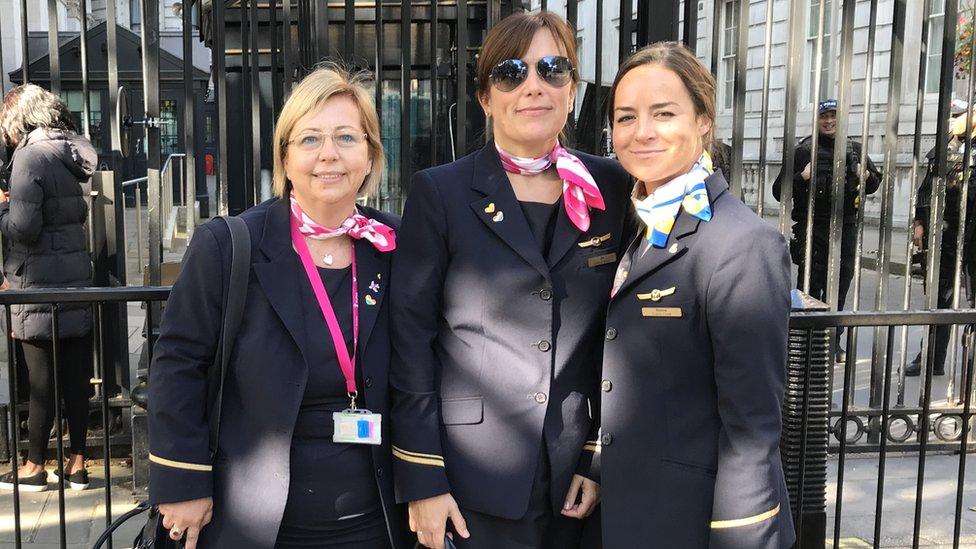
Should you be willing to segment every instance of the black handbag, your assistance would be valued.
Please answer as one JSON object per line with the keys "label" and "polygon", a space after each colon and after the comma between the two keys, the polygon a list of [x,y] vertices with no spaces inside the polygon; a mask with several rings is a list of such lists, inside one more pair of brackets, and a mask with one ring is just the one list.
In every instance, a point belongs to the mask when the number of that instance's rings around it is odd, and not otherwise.
{"label": "black handbag", "polygon": [[[212,404],[210,408],[210,444],[211,458],[216,452],[222,403],[223,382],[232,348],[243,317],[250,265],[250,234],[244,221],[236,217],[222,217],[230,230],[232,245],[232,261],[227,299],[225,306],[217,355],[211,368],[209,382],[213,390],[208,391]],[[163,515],[159,513],[158,507],[143,502],[117,519],[99,536],[92,549],[100,549],[116,529],[133,517],[148,511],[148,517],[145,525],[132,544],[132,549],[179,549],[183,547],[182,541],[174,541],[169,536],[169,530],[163,526]]]}
{"label": "black handbag", "polygon": [[[444,549],[456,549],[456,545],[455,545],[450,537],[445,536],[444,545]],[[425,549],[427,548],[418,541],[416,544],[414,549]],[[135,547],[132,549],[141,549],[136,547]]]}
{"label": "black handbag", "polygon": [[168,534],[168,530],[163,527],[162,517],[156,506],[152,506],[147,502],[142,502],[138,506],[119,517],[100,535],[93,545],[93,549],[100,549],[104,544],[121,525],[133,517],[148,511],[149,515],[146,523],[132,543],[132,549],[180,549],[184,546],[182,542],[172,540]]}

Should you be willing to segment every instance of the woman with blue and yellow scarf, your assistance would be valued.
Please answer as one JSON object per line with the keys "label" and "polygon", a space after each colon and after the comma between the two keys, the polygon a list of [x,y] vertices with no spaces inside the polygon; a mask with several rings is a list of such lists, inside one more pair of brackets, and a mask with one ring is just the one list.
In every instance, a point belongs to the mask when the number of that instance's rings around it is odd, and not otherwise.
{"label": "woman with blue and yellow scarf", "polygon": [[790,263],[784,238],[729,192],[724,174],[714,169],[709,155],[714,119],[714,79],[689,50],[677,43],[656,43],[636,53],[619,69],[609,102],[614,148],[623,166],[636,180],[632,197],[642,226],[619,265],[608,310],[602,386],[602,424],[600,440],[603,494],[603,539],[605,547],[784,548],[793,545],[794,532],[779,451],[790,304]]}

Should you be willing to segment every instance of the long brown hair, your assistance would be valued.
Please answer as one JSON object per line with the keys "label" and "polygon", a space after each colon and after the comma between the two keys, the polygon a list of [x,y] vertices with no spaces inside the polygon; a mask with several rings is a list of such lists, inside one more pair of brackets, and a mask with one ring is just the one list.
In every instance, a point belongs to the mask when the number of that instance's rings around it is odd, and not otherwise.
{"label": "long brown hair", "polygon": [[625,60],[619,69],[610,92],[608,104],[609,119],[612,128],[615,94],[619,83],[628,72],[640,66],[656,64],[669,69],[676,73],[688,91],[693,103],[696,115],[706,117],[710,122],[710,129],[703,139],[703,146],[706,151],[711,151],[714,136],[715,110],[715,78],[683,43],[670,41],[651,44],[639,50]]}

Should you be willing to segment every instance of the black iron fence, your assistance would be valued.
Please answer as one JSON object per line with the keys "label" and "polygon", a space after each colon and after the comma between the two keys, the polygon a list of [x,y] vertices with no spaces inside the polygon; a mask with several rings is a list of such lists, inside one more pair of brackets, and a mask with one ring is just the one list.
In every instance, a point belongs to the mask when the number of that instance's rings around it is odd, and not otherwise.
{"label": "black iron fence", "polygon": [[[912,257],[920,261],[927,287],[936,288],[940,278],[953,278],[952,307],[968,302],[965,260],[971,230],[947,234],[954,257],[913,252],[943,249],[943,231],[930,230],[919,248],[911,241],[916,201],[928,202],[927,227],[943,227],[948,197],[965,220],[970,199],[967,185],[949,194],[952,173],[970,173],[973,149],[967,140],[958,154],[948,152],[951,98],[972,98],[976,5],[970,0],[849,0],[731,0],[656,2],[649,0],[573,0],[551,5],[545,0],[354,1],[265,0],[182,1],[180,43],[162,51],[160,14],[177,6],[170,0],[139,0],[139,70],[134,71],[121,56],[116,2],[104,3],[105,38],[87,36],[92,19],[86,1],[79,2],[83,31],[71,45],[58,47],[58,18],[48,17],[47,55],[32,53],[39,41],[29,30],[28,16],[56,5],[21,1],[19,41],[27,63],[10,73],[14,82],[34,81],[61,91],[78,81],[84,101],[79,118],[86,134],[108,127],[106,151],[115,184],[144,174],[147,179],[151,276],[158,272],[166,199],[163,192],[161,143],[175,139],[186,159],[181,179],[207,215],[236,213],[270,195],[270,138],[276,115],[295,82],[322,60],[340,60],[376,74],[375,93],[389,165],[376,206],[399,211],[412,172],[446,162],[480,146],[491,134],[474,97],[473,68],[483,34],[508,13],[523,9],[552,9],[579,26],[581,86],[568,129],[579,149],[612,154],[604,105],[615,67],[635,48],[659,39],[679,39],[693,47],[719,78],[719,139],[731,145],[726,169],[734,191],[789,236],[802,236],[798,261],[810,265],[816,240],[826,245],[827,281],[823,300],[836,308],[841,299],[843,265],[855,262],[849,308],[885,310],[902,295],[905,310],[924,306],[911,301]],[[882,170],[880,188],[869,194],[867,165],[835,147],[829,183],[818,177],[819,163],[812,163],[805,219],[793,221],[794,201],[794,145],[809,131],[812,155],[824,146],[816,129],[819,100],[837,98],[837,141],[858,140]],[[850,170],[857,173],[856,253],[844,257],[844,201],[834,200],[828,231],[815,226],[812,203],[818,193],[843,196]],[[194,72],[194,40],[201,40],[209,47],[210,87],[201,91]],[[160,64],[164,53],[182,56],[180,88],[169,88],[174,67]],[[97,123],[93,125],[89,91],[104,90],[107,95]],[[119,174],[125,155],[139,157],[140,174]],[[878,283],[862,282],[864,255],[870,254]],[[777,170],[786,174],[778,200],[769,191]],[[92,58],[91,41],[105,46],[106,59]],[[920,197],[917,189],[929,170],[932,186]],[[924,308],[937,307],[937,292],[927,292]],[[809,271],[797,285],[811,291]],[[182,109],[166,111],[171,101],[182,101]],[[931,169],[926,154],[933,143]],[[136,135],[137,151],[127,146]]]}
{"label": "black iron fence", "polygon": [[[14,546],[20,549],[25,539],[21,508],[22,495],[19,489],[17,474],[20,454],[27,444],[26,420],[27,406],[19,397],[23,382],[18,362],[17,341],[10,331],[12,310],[22,304],[50,304],[52,312],[53,356],[53,385],[55,416],[52,446],[57,463],[58,538],[61,548],[80,540],[69,540],[64,470],[65,454],[63,409],[61,402],[65,391],[60,382],[64,359],[60,349],[60,310],[64,305],[84,303],[90,306],[93,317],[92,346],[92,376],[90,382],[94,387],[95,397],[90,400],[90,408],[100,420],[100,441],[89,437],[87,446],[101,449],[100,455],[93,452],[88,455],[88,459],[100,459],[103,463],[97,483],[103,484],[104,525],[112,522],[112,488],[122,484],[137,489],[136,484],[146,482],[145,473],[140,480],[135,472],[148,470],[147,441],[132,437],[132,425],[140,420],[135,416],[144,415],[144,409],[133,405],[132,399],[138,397],[120,385],[109,381],[113,367],[110,357],[115,355],[106,343],[105,326],[111,326],[108,309],[140,302],[145,322],[141,333],[143,358],[137,360],[145,367],[151,360],[154,322],[158,324],[160,304],[169,296],[169,287],[137,288],[133,287],[54,290],[24,290],[0,292],[0,305],[3,309],[6,340],[9,407],[5,407],[5,439],[2,443],[8,450],[8,457],[13,476],[11,532]],[[132,460],[131,478],[123,479],[113,478],[111,465],[113,459]],[[75,356],[72,361],[76,367],[80,361]],[[124,369],[129,370],[128,356]],[[113,456],[113,446],[119,452]],[[89,501],[80,504],[90,506]]]}
{"label": "black iron fence", "polygon": [[[789,345],[788,384],[784,409],[783,458],[799,539],[797,547],[824,547],[825,538],[838,547],[853,531],[858,539],[876,547],[892,545],[892,534],[883,528],[886,508],[896,497],[911,503],[911,532],[894,545],[918,547],[922,541],[923,509],[926,499],[926,463],[935,455],[958,455],[955,483],[949,478],[928,479],[940,483],[938,498],[953,497],[952,505],[940,505],[936,522],[929,513],[926,524],[937,523],[946,529],[941,537],[955,548],[973,544],[973,531],[961,543],[966,485],[966,462],[973,438],[972,427],[973,415],[974,333],[976,309],[951,311],[865,312],[799,312],[792,315]],[[949,371],[946,395],[934,394],[934,348],[928,349],[930,366],[923,370],[916,384],[917,398],[906,403],[905,366],[894,364],[898,351],[895,345],[897,331],[916,327],[934,333],[941,326],[964,329],[961,371]],[[855,526],[845,525],[845,476],[868,460],[877,467],[872,506],[864,513],[864,501]],[[892,460],[915,466],[914,481],[900,487],[898,495],[886,490],[886,468]],[[857,368],[876,347],[865,341],[861,353],[856,341],[861,330],[880,340],[885,358],[881,372]],[[835,368],[830,350],[835,328],[846,329],[847,360]],[[859,487],[860,500],[872,497],[863,485]],[[881,401],[873,401],[873,387],[881,387]],[[903,523],[910,520],[903,510],[894,520]],[[870,515],[870,525],[864,525],[864,515]]]}
{"label": "black iron fence", "polygon": [[[105,2],[105,59],[93,54],[88,1],[79,0],[82,22],[76,62],[59,41],[58,17],[48,17],[47,56],[35,54],[27,13],[57,13],[57,2],[20,2],[18,37],[25,62],[11,75],[14,82],[39,82],[58,92],[69,88],[76,73],[84,102],[80,118],[87,136],[107,124],[105,181],[122,197],[122,157],[139,156],[146,184],[149,283],[159,286],[164,224],[174,192],[166,187],[162,143],[176,135],[186,158],[180,165],[183,193],[209,206],[209,215],[235,213],[267,197],[271,128],[291,87],[320,60],[338,59],[376,74],[375,93],[389,165],[376,206],[398,211],[413,171],[449,161],[481,145],[491,135],[474,98],[474,65],[483,34],[507,13],[524,8],[556,10],[580,27],[582,86],[569,128],[578,148],[611,154],[604,106],[613,69],[636,48],[659,39],[680,39],[696,50],[727,88],[717,135],[730,145],[728,173],[734,191],[787,236],[804,235],[800,263],[812,263],[815,194],[844,195],[849,170],[856,172],[858,207],[850,309],[901,312],[797,314],[791,337],[791,399],[785,412],[784,457],[792,467],[794,496],[808,493],[806,483],[815,478],[814,502],[793,507],[834,516],[833,529],[814,527],[814,533],[829,531],[836,544],[842,534],[844,470],[849,456],[878,456],[881,472],[890,454],[919,456],[918,496],[922,495],[926,454],[968,451],[973,354],[972,311],[915,312],[939,305],[936,290],[919,299],[918,277],[932,290],[949,278],[951,308],[972,301],[965,261],[971,247],[969,173],[973,168],[971,140],[963,139],[958,152],[950,152],[950,102],[954,95],[969,100],[964,116],[973,117],[975,33],[960,18],[976,19],[976,3],[965,0],[835,0],[730,0],[659,2],[652,0],[570,0],[566,2],[493,0],[408,1],[218,0],[181,2],[181,87],[166,91],[161,63],[160,0],[140,0],[138,71],[121,60],[118,2]],[[853,137],[865,145],[857,166],[835,146],[829,182],[817,178],[818,163],[812,163],[805,217],[793,225],[794,195],[794,145],[809,130],[812,155],[823,145],[816,129],[819,100],[837,98],[837,143]],[[0,293],[0,304],[90,302],[97,317],[111,316],[122,302],[164,301],[166,289]],[[843,200],[834,200],[827,232],[826,302],[835,310],[840,299],[845,227]],[[15,344],[8,342],[10,379],[9,440],[15,454],[19,432]],[[935,325],[952,325],[946,376],[933,376]],[[210,49],[210,91],[194,85],[193,40],[203,40]],[[919,200],[930,204],[924,223],[930,228],[920,247],[913,242],[914,211]],[[868,194],[865,156],[874,157],[883,173],[877,193]],[[832,327],[846,326],[847,360],[836,366]],[[117,250],[133,227],[95,227]],[[107,97],[103,118],[94,124],[89,92],[101,88]],[[921,376],[906,376],[915,341],[921,341]],[[952,234],[940,231],[953,205],[964,228]],[[874,545],[882,537],[883,482],[879,481]],[[830,508],[815,501],[827,482],[836,486],[836,500]],[[127,389],[118,398],[101,389],[98,398],[131,410]],[[168,116],[164,96],[183,101],[182,116]],[[787,174],[778,200],[770,189],[777,170]],[[213,155],[212,190],[203,182],[207,154]],[[916,498],[913,541],[917,546],[922,498]],[[124,284],[124,251],[110,270]],[[803,532],[818,520],[799,514],[797,523]],[[820,460],[821,456],[836,456],[836,475]],[[124,219],[124,200],[114,200],[115,219]],[[958,545],[961,511],[956,507],[954,544]],[[965,463],[961,456],[957,500],[961,497]],[[96,366],[102,367],[106,344],[99,342]],[[64,540],[64,497],[60,492],[61,535]],[[924,195],[918,189],[927,175],[932,183]],[[810,290],[809,273],[797,285]],[[192,216],[193,199],[181,200]],[[913,257],[925,268],[912,270]],[[121,334],[97,333],[98,340]]]}
{"label": "black iron fence", "polygon": [[[795,312],[791,318],[782,453],[799,539],[797,547],[822,547],[830,539],[837,548],[842,540],[855,537],[877,548],[892,537],[884,526],[885,506],[894,498],[886,488],[886,466],[895,459],[903,470],[908,462],[917,474],[910,487],[913,494],[911,546],[917,547],[922,537],[922,515],[926,497],[926,460],[958,454],[951,516],[941,517],[947,531],[942,533],[956,548],[976,540],[976,530],[963,532],[966,459],[972,443],[974,352],[976,310],[890,312]],[[12,308],[25,303],[49,304],[52,308],[52,332],[58,338],[60,308],[68,304],[88,303],[95,320],[92,382],[97,392],[91,404],[101,417],[101,438],[90,442],[91,448],[100,448],[101,467],[91,467],[103,484],[104,524],[112,522],[112,484],[126,487],[125,492],[144,498],[148,465],[147,442],[136,425],[144,420],[144,393],[113,390],[105,382],[107,369],[103,327],[107,308],[140,303],[137,315],[143,319],[141,332],[134,337],[134,365],[144,380],[151,357],[155,329],[170,288],[121,288],[0,292],[0,303],[9,327]],[[960,388],[937,395],[933,366],[923,371],[908,401],[904,365],[896,365],[896,333],[902,329],[936,330],[940,326],[956,326],[963,329],[962,369],[949,373],[949,384]],[[867,460],[877,464],[877,480],[870,508],[874,522],[867,532],[863,523],[845,526],[845,479],[853,462],[863,464]],[[5,424],[13,471],[27,438],[22,422],[27,412],[18,397],[22,377],[18,373],[16,341],[7,331],[7,374],[11,404]],[[874,349],[873,338],[880,338],[886,359],[878,383],[882,388],[881,401],[872,403],[868,379],[876,374],[869,369],[858,369]],[[58,528],[61,547],[67,547],[68,515],[64,481],[57,482]],[[845,328],[848,351],[846,363],[834,366],[829,346],[836,328]],[[57,407],[51,449],[63,473],[64,437],[61,406]],[[22,544],[21,492],[12,492],[13,532],[16,547]],[[125,433],[112,432],[112,408],[124,411]],[[113,459],[132,458],[123,480],[112,472]],[[55,379],[64,359],[54,346]],[[939,478],[939,497],[947,497],[946,478]],[[59,404],[64,389],[55,383],[55,399]],[[898,498],[905,499],[906,486],[900,486]],[[91,508],[91,500],[74,503]]]}

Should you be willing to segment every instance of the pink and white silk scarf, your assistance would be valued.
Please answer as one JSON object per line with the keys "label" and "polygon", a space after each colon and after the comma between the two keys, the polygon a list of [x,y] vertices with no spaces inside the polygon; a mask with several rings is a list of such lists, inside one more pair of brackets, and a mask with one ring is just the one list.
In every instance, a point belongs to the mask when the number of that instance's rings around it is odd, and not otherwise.
{"label": "pink and white silk scarf", "polygon": [[566,213],[572,223],[582,232],[588,231],[590,224],[589,207],[605,211],[605,204],[601,193],[594,179],[580,159],[563,148],[557,140],[551,152],[539,158],[524,158],[509,154],[496,145],[503,166],[506,172],[524,175],[535,175],[543,172],[555,163],[558,175],[563,181],[563,200]]}
{"label": "pink and white silk scarf", "polygon": [[293,194],[290,194],[290,203],[292,216],[297,220],[299,232],[306,237],[318,240],[323,240],[340,236],[346,234],[355,239],[364,239],[368,241],[378,250],[382,252],[392,251],[396,248],[395,233],[394,229],[380,222],[365,216],[357,212],[350,216],[336,229],[327,228],[317,223],[304,213]]}

